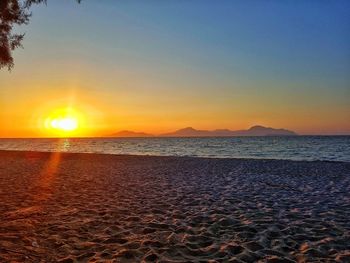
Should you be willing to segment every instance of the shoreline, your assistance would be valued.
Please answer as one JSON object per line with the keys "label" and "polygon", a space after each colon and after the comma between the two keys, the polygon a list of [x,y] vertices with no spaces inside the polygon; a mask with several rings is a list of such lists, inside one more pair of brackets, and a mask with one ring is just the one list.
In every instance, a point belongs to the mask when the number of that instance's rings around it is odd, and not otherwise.
{"label": "shoreline", "polygon": [[75,155],[89,155],[106,156],[127,157],[136,158],[140,157],[159,158],[180,158],[197,159],[220,160],[225,160],[248,161],[270,161],[293,162],[297,162],[304,163],[302,162],[313,163],[319,163],[317,162],[326,163],[337,163],[350,164],[350,162],[345,161],[329,160],[296,160],[288,159],[266,158],[247,158],[241,157],[243,158],[233,157],[209,157],[197,156],[165,155],[131,154],[117,154],[113,153],[85,152],[80,152],[46,151],[39,151],[17,150],[4,150],[0,149],[0,156],[2,152],[3,153],[8,154],[6,153],[12,154],[10,153],[16,154],[20,153],[31,154],[36,154],[40,155],[41,154],[45,155],[50,154]]}
{"label": "shoreline", "polygon": [[297,161],[285,160],[150,156],[48,152],[10,151],[0,150],[0,247],[0,262],[79,262],[98,261],[121,262],[224,262],[303,262],[326,261],[345,262],[350,261],[350,221],[350,163],[326,161]]}

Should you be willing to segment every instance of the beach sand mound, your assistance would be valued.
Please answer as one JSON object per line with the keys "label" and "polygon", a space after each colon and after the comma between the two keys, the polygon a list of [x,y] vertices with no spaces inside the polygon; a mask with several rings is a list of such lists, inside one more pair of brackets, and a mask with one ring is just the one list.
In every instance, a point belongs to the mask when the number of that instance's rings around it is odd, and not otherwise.
{"label": "beach sand mound", "polygon": [[20,152],[5,152],[0,152],[0,262],[303,262],[350,262],[350,164],[331,162],[301,162],[270,160],[251,160],[128,156]]}

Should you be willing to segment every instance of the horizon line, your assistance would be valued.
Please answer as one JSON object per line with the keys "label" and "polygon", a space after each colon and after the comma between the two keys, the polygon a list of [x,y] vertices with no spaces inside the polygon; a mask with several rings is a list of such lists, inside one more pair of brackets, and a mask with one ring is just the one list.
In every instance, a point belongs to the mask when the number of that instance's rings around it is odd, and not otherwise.
{"label": "horizon line", "polygon": [[135,138],[225,138],[248,137],[307,137],[305,136],[314,137],[335,137],[350,136],[350,132],[349,134],[307,134],[285,135],[249,135],[225,136],[168,136],[154,135],[150,134],[150,136],[82,136],[60,137],[0,137],[0,140],[5,139],[87,139],[92,138],[103,139],[126,138],[130,139]]}

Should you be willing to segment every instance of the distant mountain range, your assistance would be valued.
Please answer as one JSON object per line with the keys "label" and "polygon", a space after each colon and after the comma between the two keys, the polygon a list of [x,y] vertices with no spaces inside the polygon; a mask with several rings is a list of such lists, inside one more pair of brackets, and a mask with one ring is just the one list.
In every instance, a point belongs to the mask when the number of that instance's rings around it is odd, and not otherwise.
{"label": "distant mountain range", "polygon": [[294,136],[299,135],[292,131],[284,129],[278,129],[256,125],[246,130],[240,130],[234,131],[227,129],[220,129],[209,131],[211,130],[197,130],[191,127],[180,129],[174,132],[156,135],[149,134],[142,132],[137,132],[125,130],[112,134],[111,137],[151,137],[155,136],[160,137],[222,137],[245,136]]}
{"label": "distant mountain range", "polygon": [[145,133],[143,132],[136,132],[127,130],[123,130],[118,132],[117,132],[111,135],[111,137],[151,137],[155,135]]}

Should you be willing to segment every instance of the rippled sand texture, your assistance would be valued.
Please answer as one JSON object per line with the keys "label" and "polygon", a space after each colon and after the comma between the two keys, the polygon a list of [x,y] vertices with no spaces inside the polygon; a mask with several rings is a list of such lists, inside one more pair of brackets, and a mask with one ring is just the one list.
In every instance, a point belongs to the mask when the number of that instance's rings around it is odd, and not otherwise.
{"label": "rippled sand texture", "polygon": [[0,262],[16,261],[39,262],[209,262],[350,262],[350,163],[276,161],[272,160],[245,160],[97,155],[91,154],[65,154],[0,152]]}

